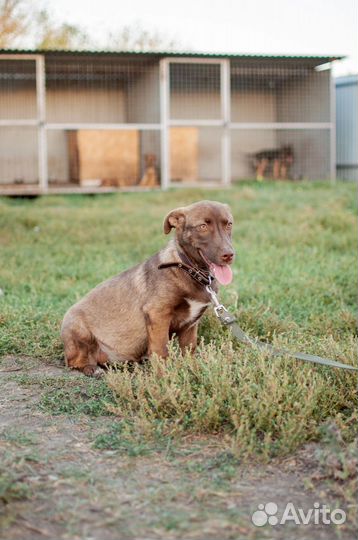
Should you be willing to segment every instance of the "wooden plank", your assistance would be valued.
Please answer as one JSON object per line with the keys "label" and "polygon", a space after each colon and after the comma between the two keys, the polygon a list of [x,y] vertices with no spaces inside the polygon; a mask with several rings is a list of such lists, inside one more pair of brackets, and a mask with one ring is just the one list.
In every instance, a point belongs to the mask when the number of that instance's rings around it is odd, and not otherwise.
{"label": "wooden plank", "polygon": [[139,132],[135,130],[120,131],[104,130],[82,130],[68,132],[68,139],[70,162],[70,179],[77,182],[83,186],[98,181],[99,185],[116,186],[123,186],[134,185],[138,183],[140,174],[139,167]]}
{"label": "wooden plank", "polygon": [[171,172],[170,177],[173,182],[194,182],[198,180],[198,156],[199,130],[195,127],[185,127],[173,128],[170,128],[170,166]]}

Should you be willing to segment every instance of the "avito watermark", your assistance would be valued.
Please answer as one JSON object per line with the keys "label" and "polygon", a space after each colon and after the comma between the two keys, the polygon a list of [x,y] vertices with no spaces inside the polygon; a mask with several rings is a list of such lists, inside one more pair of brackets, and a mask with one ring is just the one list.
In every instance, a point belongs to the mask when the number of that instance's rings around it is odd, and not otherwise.
{"label": "avito watermark", "polygon": [[278,505],[274,502],[267,503],[258,505],[258,509],[252,514],[251,519],[253,524],[258,527],[268,524],[272,526],[279,525],[283,525],[290,522],[300,525],[309,525],[307,524],[322,525],[330,524],[339,525],[345,523],[346,519],[346,515],[345,511],[339,508],[331,510],[326,504],[314,503],[312,508],[305,510],[298,508],[291,502],[287,503],[280,516]]}

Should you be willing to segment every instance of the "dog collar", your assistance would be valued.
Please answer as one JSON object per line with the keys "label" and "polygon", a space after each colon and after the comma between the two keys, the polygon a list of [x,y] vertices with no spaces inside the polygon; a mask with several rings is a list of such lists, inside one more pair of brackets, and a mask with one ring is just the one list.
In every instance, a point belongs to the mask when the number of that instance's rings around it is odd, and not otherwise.
{"label": "dog collar", "polygon": [[201,284],[205,286],[211,285],[213,280],[216,278],[210,273],[188,265],[183,262],[169,262],[167,263],[163,263],[158,266],[158,269],[173,268],[178,268],[184,270],[192,279]]}

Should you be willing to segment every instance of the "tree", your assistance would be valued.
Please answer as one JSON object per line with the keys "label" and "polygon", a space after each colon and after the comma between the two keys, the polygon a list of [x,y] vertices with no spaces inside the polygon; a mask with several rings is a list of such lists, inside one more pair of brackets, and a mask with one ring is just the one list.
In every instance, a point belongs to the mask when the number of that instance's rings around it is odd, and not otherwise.
{"label": "tree", "polygon": [[176,50],[180,47],[175,40],[168,38],[157,30],[148,30],[143,27],[139,21],[133,24],[124,26],[115,33],[109,33],[109,40],[105,47],[110,49],[124,51],[145,51]]}
{"label": "tree", "polygon": [[30,25],[28,16],[26,15],[25,2],[22,0],[0,0],[0,48],[8,48],[15,47],[18,42],[18,38],[28,31]]}
{"label": "tree", "polygon": [[[29,5],[28,0],[0,0],[0,48],[29,47],[43,49],[65,49],[89,47],[93,46],[89,37],[79,26],[65,22],[58,23],[52,19],[47,10],[42,10],[36,9],[32,2]],[[28,14],[31,10],[31,20]]]}
{"label": "tree", "polygon": [[88,35],[79,27],[73,24],[65,23],[56,24],[51,18],[49,14],[46,10],[42,10],[37,15],[37,19],[35,23],[36,30],[35,33],[35,47],[39,49],[80,49],[85,47],[89,48],[91,45],[91,41]]}
{"label": "tree", "polygon": [[[96,49],[100,48],[80,26],[67,22],[58,22],[54,20],[47,10],[36,8],[35,0],[0,0],[0,48],[14,48],[18,47],[44,49]],[[163,34],[155,29],[151,30],[144,28],[139,21],[131,25],[127,25],[109,34],[109,38],[102,48],[124,51],[147,51],[170,50],[178,49],[179,47],[175,40],[168,38]],[[31,17],[27,14],[31,13]]]}

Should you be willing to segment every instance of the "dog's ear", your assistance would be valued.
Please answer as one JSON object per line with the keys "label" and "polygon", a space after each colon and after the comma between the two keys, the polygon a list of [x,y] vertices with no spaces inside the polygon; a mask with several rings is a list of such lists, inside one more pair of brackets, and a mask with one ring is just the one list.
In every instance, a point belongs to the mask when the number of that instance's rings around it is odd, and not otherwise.
{"label": "dog's ear", "polygon": [[178,228],[184,222],[185,218],[185,212],[184,208],[178,208],[173,210],[166,216],[166,217],[164,221],[164,232],[165,234],[169,234],[172,228]]}

